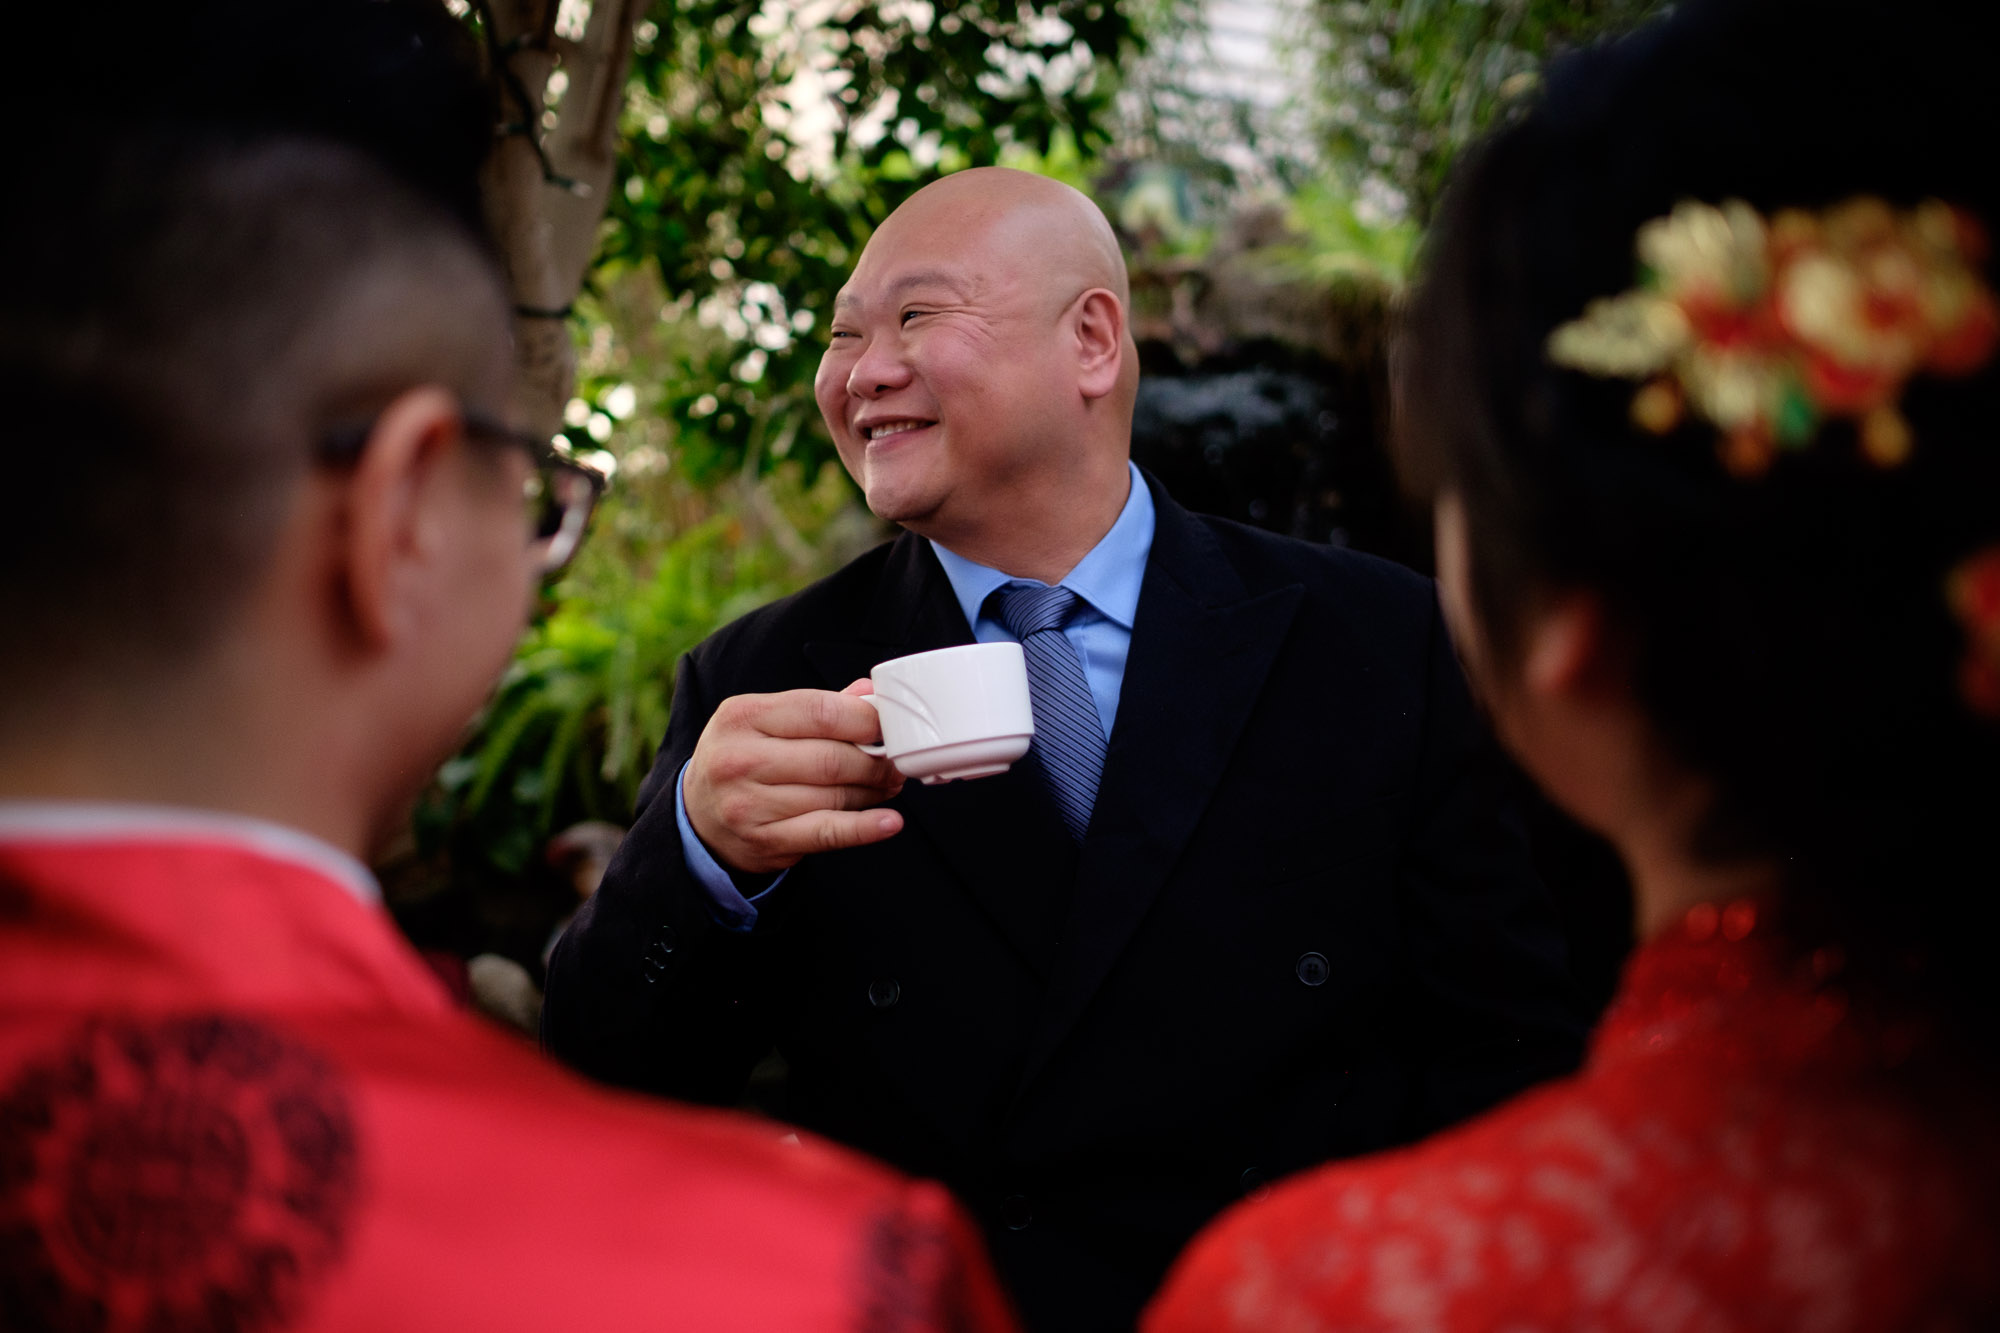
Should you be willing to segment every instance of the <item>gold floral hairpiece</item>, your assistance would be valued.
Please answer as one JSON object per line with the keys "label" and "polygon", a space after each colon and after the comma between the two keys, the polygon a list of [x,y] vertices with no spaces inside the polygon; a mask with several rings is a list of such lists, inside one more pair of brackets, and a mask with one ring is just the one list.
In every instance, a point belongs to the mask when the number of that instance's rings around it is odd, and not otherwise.
{"label": "gold floral hairpiece", "polygon": [[1912,374],[1965,375],[1985,365],[2000,337],[2000,310],[1981,272],[1986,240],[1975,218],[1935,199],[1901,212],[1874,197],[1858,197],[1818,213],[1786,209],[1768,220],[1738,199],[1717,206],[1688,200],[1637,232],[1640,282],[1628,292],[1590,302],[1582,317],[1555,328],[1545,347],[1552,363],[1603,377],[1644,380],[1630,407],[1636,424],[1663,435],[1691,415],[1719,428],[1721,461],[1736,476],[1760,476],[1781,449],[1805,448],[1828,417],[1854,420],[1864,456],[1884,467],[1900,464],[1913,449],[1912,431],[1897,405]]}

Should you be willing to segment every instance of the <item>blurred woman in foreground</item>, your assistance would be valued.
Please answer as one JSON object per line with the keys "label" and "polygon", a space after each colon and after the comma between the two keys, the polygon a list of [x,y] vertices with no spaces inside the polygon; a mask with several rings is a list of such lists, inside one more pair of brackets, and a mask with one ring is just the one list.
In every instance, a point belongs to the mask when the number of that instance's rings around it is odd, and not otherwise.
{"label": "blurred woman in foreground", "polygon": [[1435,502],[1442,589],[1462,655],[1512,750],[1562,805],[1615,841],[1632,872],[1642,941],[1582,1073],[1416,1148],[1310,1173],[1223,1217],[1185,1255],[1147,1318],[1152,1333],[1199,1329],[1944,1329],[1992,1325],[2000,1306],[1995,934],[2000,844],[2000,379],[1988,231],[2000,222],[1990,150],[1997,136],[1991,5],[1695,2],[1664,23],[1556,67],[1540,104],[1467,160],[1434,231],[1398,367],[1403,461],[1412,485]]}

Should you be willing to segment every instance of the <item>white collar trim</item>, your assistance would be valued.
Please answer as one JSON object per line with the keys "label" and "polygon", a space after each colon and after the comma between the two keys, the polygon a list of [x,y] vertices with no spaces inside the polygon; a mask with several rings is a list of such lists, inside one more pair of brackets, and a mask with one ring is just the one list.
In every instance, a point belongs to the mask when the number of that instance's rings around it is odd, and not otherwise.
{"label": "white collar trim", "polygon": [[0,799],[0,842],[98,843],[148,841],[227,843],[306,868],[336,882],[363,903],[373,905],[381,902],[380,886],[365,866],[350,854],[300,830],[245,815],[162,805],[111,802],[10,800]]}

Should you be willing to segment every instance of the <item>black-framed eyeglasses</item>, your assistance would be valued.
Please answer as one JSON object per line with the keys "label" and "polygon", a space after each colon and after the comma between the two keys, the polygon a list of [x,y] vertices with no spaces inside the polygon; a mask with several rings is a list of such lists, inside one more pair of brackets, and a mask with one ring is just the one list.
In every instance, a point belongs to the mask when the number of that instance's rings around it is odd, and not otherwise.
{"label": "black-framed eyeglasses", "polygon": [[[608,483],[604,473],[567,455],[554,441],[509,426],[474,412],[461,413],[461,428],[467,439],[523,448],[533,465],[523,491],[531,516],[531,541],[539,550],[540,573],[546,578],[566,567],[580,546],[596,503]],[[344,466],[358,459],[375,426],[372,422],[334,431],[322,437],[318,450],[321,462]]]}

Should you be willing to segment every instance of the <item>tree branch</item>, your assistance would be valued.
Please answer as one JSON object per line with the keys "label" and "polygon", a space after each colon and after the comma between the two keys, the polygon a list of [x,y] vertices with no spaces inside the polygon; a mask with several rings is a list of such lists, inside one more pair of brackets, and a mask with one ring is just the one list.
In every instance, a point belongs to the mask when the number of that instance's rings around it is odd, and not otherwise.
{"label": "tree branch", "polygon": [[[616,169],[616,136],[632,39],[642,0],[596,0],[582,41],[559,42],[555,34],[556,0],[477,0],[495,76],[505,95],[505,119],[486,170],[484,187],[489,223],[506,266],[515,301],[520,410],[533,430],[554,435],[574,386],[575,357],[565,316],[582,287]],[[549,80],[559,61],[569,80],[546,144],[542,138],[543,110]]]}

